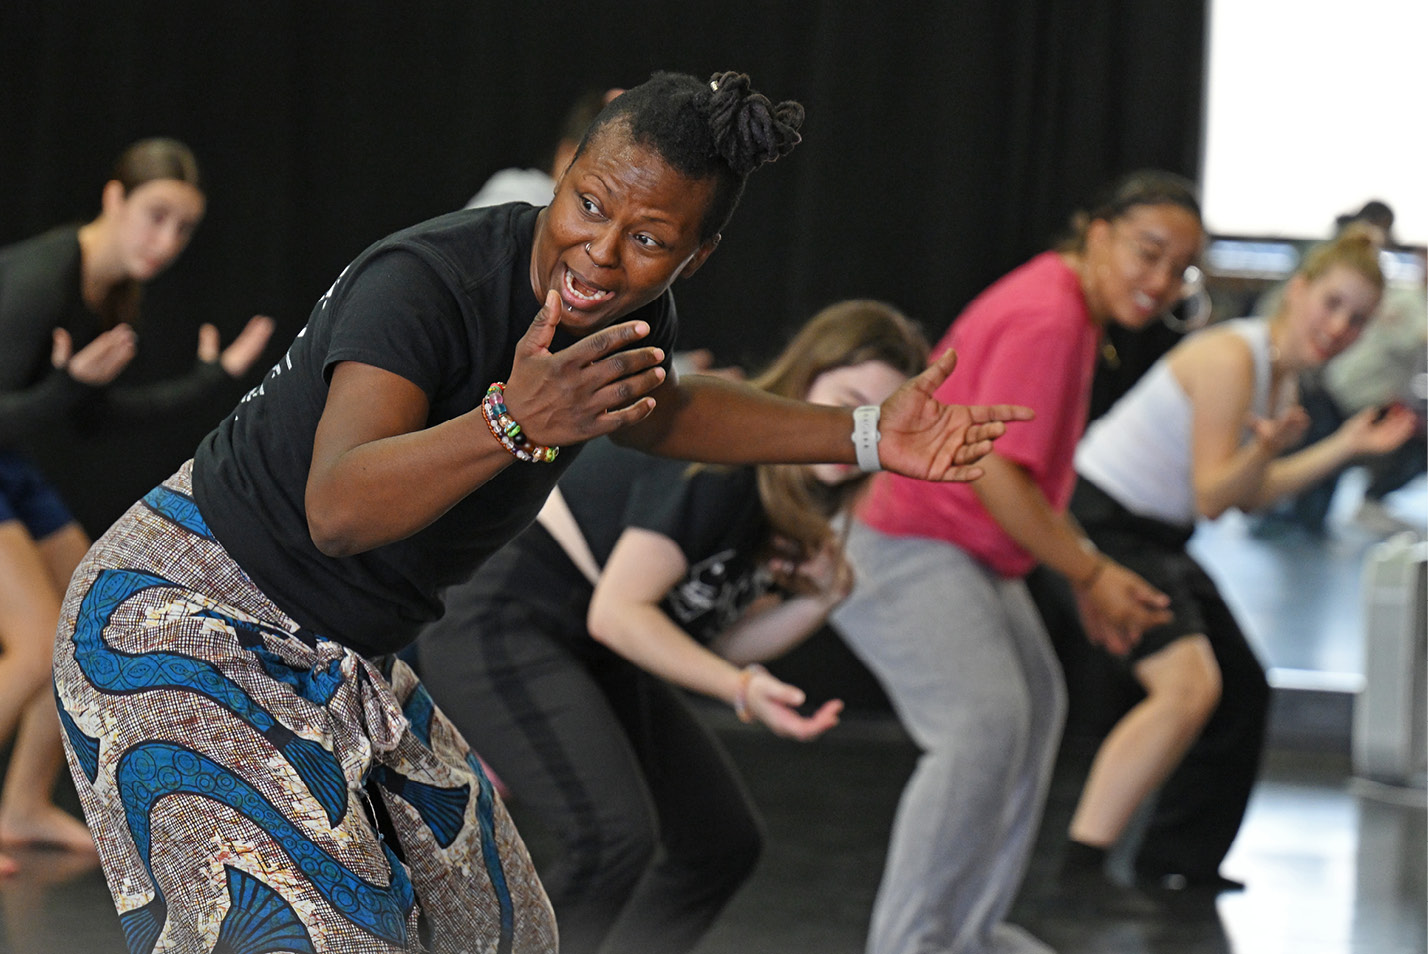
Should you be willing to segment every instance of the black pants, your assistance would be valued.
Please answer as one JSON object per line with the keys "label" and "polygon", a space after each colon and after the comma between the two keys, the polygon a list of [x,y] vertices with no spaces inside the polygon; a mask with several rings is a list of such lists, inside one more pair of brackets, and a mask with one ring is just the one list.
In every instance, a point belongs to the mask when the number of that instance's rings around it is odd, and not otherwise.
{"label": "black pants", "polygon": [[[1239,831],[1263,754],[1270,693],[1264,670],[1212,579],[1184,550],[1186,531],[1130,514],[1088,482],[1080,480],[1070,510],[1097,546],[1171,595],[1179,620],[1165,628],[1171,632],[1203,631],[1215,655],[1222,682],[1221,700],[1196,741],[1160,788],[1147,829],[1135,856],[1136,871],[1148,876],[1176,873],[1203,880],[1215,874]],[[1095,685],[1099,703],[1114,698],[1115,712],[1099,711],[1102,733],[1144,696],[1128,662],[1087,646],[1082,633],[1069,638],[1063,631],[1079,624],[1070,587],[1058,576],[1043,572],[1036,575],[1031,591],[1049,626],[1064,630],[1053,639],[1059,651],[1074,654],[1074,661],[1066,667],[1071,705],[1083,713],[1092,708],[1076,701],[1086,684]],[[1166,635],[1150,630],[1146,637],[1146,645],[1161,646]],[[1078,672],[1086,681],[1078,686]]]}
{"label": "black pants", "polygon": [[555,910],[563,954],[605,950],[655,954],[690,950],[752,870],[763,844],[759,818],[726,752],[674,689],[601,646],[584,631],[584,606],[540,607],[500,598],[471,584],[447,593],[447,615],[417,641],[418,670],[439,706],[510,789],[513,813],[523,827],[534,817],[557,844],[553,858],[540,857],[538,832],[531,840],[538,869]]}
{"label": "black pants", "polygon": [[1175,873],[1204,881],[1217,873],[1240,828],[1261,761],[1270,695],[1265,673],[1225,602],[1217,597],[1200,603],[1208,638],[1222,676],[1221,701],[1197,739],[1159,791],[1150,821],[1135,860],[1136,871],[1149,877]]}

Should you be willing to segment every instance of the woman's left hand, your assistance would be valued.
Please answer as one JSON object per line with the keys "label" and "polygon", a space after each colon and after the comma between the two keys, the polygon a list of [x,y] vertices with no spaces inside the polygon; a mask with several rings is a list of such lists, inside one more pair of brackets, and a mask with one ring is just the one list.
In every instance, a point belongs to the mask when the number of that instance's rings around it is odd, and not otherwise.
{"label": "woman's left hand", "polygon": [[248,371],[261,354],[271,336],[275,326],[273,319],[263,315],[255,315],[247,323],[241,332],[227,348],[220,351],[221,337],[217,327],[206,322],[199,330],[198,359],[206,363],[219,362],[226,373],[232,378],[240,378]]}
{"label": "woman's left hand", "polygon": [[1006,423],[1030,420],[1035,415],[1030,408],[1016,405],[958,405],[941,403],[934,394],[955,368],[956,354],[950,349],[938,357],[926,370],[905,384],[882,404],[879,423],[881,438],[877,449],[883,469],[919,479],[942,481],[972,481],[983,475],[982,468],[973,465],[992,450],[993,442],[1005,432]]}
{"label": "woman's left hand", "polygon": [[1385,408],[1369,408],[1350,417],[1342,426],[1341,431],[1356,455],[1374,455],[1386,453],[1397,449],[1412,436],[1417,428],[1417,418],[1413,411],[1404,405],[1394,404]]}
{"label": "woman's left hand", "polygon": [[762,669],[754,673],[747,688],[747,704],[750,713],[777,735],[801,741],[809,741],[837,725],[843,706],[842,701],[836,699],[825,702],[810,716],[804,715],[797,710],[807,700],[802,690],[783,682]]}

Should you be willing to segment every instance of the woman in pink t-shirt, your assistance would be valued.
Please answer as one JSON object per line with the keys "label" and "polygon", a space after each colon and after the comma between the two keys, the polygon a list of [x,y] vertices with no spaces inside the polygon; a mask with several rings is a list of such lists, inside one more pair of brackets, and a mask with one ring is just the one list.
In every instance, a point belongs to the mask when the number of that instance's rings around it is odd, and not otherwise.
{"label": "woman in pink t-shirt", "polygon": [[1167,619],[1164,596],[1132,572],[1100,555],[1065,513],[1074,481],[1073,452],[1085,424],[1097,350],[1108,322],[1138,330],[1155,320],[1181,298],[1184,272],[1199,256],[1204,236],[1197,199],[1187,181],[1154,171],[1131,174],[1073,222],[1073,234],[1061,248],[1041,254],[991,285],[957,319],[934,351],[957,350],[960,371],[937,391],[941,400],[1014,402],[1034,408],[1037,419],[1009,431],[982,463],[986,476],[971,485],[922,487],[891,474],[877,477],[851,531],[848,550],[858,572],[855,592],[832,619],[845,640],[878,677],[923,755],[901,799],[867,948],[880,954],[934,950],[962,954],[1048,951],[1040,941],[1003,921],[1015,897],[1036,832],[1064,721],[1065,691],[1060,668],[1022,577],[1039,562],[1072,580],[1088,637],[1115,652],[1126,652],[1145,628]]}

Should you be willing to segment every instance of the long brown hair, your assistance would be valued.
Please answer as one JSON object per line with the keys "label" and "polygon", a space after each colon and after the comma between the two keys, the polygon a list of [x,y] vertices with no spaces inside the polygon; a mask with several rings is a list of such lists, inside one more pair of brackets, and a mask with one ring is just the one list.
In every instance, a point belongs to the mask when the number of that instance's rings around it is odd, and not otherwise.
{"label": "long brown hair", "polygon": [[[890,304],[873,300],[847,300],[825,307],[806,323],[767,370],[752,380],[754,386],[778,396],[802,400],[817,377],[828,371],[880,360],[908,377],[925,369],[930,348],[920,328]],[[808,557],[832,535],[831,519],[848,505],[867,479],[865,475],[831,487],[820,483],[805,465],[759,465],[756,469],[760,499],[774,533],[791,541]]]}

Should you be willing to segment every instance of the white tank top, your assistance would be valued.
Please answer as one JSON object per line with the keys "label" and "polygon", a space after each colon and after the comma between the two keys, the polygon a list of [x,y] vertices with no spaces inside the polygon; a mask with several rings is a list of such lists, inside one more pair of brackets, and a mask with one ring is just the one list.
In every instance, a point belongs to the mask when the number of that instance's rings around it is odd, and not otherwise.
{"label": "white tank top", "polygon": [[[1191,468],[1191,402],[1163,357],[1104,415],[1092,423],[1078,446],[1075,458],[1076,471],[1133,513],[1183,527],[1193,526],[1197,518]],[[1216,325],[1238,334],[1250,345],[1254,370],[1254,387],[1250,410],[1256,416],[1269,416],[1271,366],[1268,321],[1261,318],[1242,318]]]}

